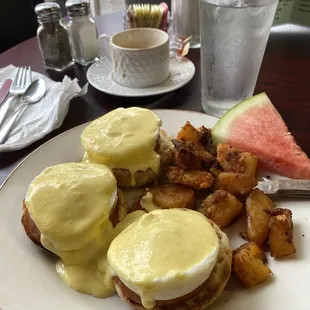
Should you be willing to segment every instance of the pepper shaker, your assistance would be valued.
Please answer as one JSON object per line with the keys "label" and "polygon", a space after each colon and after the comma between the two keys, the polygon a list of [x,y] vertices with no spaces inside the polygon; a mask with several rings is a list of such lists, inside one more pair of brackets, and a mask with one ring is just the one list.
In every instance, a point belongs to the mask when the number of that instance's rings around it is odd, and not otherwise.
{"label": "pepper shaker", "polygon": [[88,0],[69,0],[65,2],[68,15],[70,20],[67,26],[69,32],[72,49],[73,57],[76,62],[84,66],[86,66],[92,63],[98,59],[99,55],[98,38],[96,26],[94,21],[90,15],[90,5]]}
{"label": "pepper shaker", "polygon": [[37,15],[39,24],[40,24],[37,31],[37,37],[45,68],[58,71],[62,71],[74,64],[72,57],[71,52],[68,34],[65,28],[61,23],[61,12],[60,7],[57,3],[53,2],[44,2],[46,3],[39,4],[35,7],[35,11]]}

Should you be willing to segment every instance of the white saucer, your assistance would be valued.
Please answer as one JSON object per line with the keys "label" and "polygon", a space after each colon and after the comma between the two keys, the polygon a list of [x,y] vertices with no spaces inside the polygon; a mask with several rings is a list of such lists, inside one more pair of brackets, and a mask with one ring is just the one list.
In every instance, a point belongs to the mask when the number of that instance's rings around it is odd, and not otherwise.
{"label": "white saucer", "polygon": [[193,77],[195,73],[195,66],[190,60],[184,57],[180,59],[171,59],[170,64],[170,78],[163,83],[149,88],[130,88],[124,87],[114,82],[112,75],[112,63],[108,58],[104,57],[90,67],[87,72],[87,79],[92,86],[100,91],[116,96],[131,97],[142,97],[162,94],[176,90],[187,84]]}

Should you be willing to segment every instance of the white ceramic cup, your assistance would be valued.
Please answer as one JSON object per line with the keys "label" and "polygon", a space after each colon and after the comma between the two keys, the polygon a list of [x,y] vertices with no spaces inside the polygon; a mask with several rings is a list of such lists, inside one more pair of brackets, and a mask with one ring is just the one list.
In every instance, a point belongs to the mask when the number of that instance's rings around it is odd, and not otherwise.
{"label": "white ceramic cup", "polygon": [[98,40],[107,39],[110,41],[110,54],[104,55],[111,59],[113,67],[113,78],[115,82],[122,86],[133,88],[145,88],[157,85],[165,81],[169,78],[169,61],[170,57],[169,42],[169,37],[167,33],[159,29],[147,28],[136,28],[123,31],[111,36],[104,34],[99,37]]}

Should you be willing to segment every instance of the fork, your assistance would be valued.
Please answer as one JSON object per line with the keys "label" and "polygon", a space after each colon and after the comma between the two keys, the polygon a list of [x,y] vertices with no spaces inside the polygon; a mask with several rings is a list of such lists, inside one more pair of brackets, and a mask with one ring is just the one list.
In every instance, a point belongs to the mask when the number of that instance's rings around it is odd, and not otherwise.
{"label": "fork", "polygon": [[25,67],[19,67],[16,74],[11,86],[10,91],[10,95],[2,105],[0,111],[0,128],[3,123],[8,112],[14,101],[16,97],[16,96],[20,96],[23,95],[26,90],[31,83],[32,82],[31,73],[31,68],[29,65],[28,67],[24,66]]}

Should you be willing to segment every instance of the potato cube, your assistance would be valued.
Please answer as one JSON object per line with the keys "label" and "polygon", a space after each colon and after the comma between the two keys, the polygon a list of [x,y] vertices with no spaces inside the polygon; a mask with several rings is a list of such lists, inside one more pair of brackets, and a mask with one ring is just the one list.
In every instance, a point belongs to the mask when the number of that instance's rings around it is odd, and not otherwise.
{"label": "potato cube", "polygon": [[163,185],[159,185],[147,190],[153,195],[153,203],[157,206],[162,209],[179,208],[185,208],[192,209],[196,207],[196,199],[195,194],[193,190],[180,185],[174,184],[165,184]]}
{"label": "potato cube", "polygon": [[201,170],[211,166],[216,160],[214,156],[204,149],[202,145],[198,143],[190,141],[185,142],[173,139],[172,138],[172,142],[174,146],[173,156],[174,154],[175,163],[180,167],[189,170]]}
{"label": "potato cube", "polygon": [[224,171],[228,172],[243,173],[255,176],[257,175],[258,160],[256,156],[250,153],[241,151],[226,144],[221,144],[221,143],[217,145],[217,159],[220,165]]}
{"label": "potato cube", "polygon": [[212,130],[207,128],[203,126],[202,126],[198,129],[200,136],[200,142],[205,149],[210,152],[212,153],[210,154],[215,154],[215,150],[216,151],[213,146],[212,137]]}
{"label": "potato cube", "polygon": [[191,122],[187,122],[181,129],[178,134],[176,138],[177,140],[182,141],[186,141],[199,142],[201,137],[201,136],[198,130],[189,123]]}
{"label": "potato cube", "polygon": [[293,242],[293,231],[292,212],[288,209],[277,208],[272,211],[271,215],[271,219],[269,225],[269,243],[270,253],[272,257],[278,258],[290,255],[296,252],[295,246]]}
{"label": "potato cube", "polygon": [[237,173],[229,172],[221,172],[218,176],[216,181],[214,185],[214,190],[219,189],[223,189],[234,195],[245,195],[249,193],[253,188],[257,186],[257,179],[253,176],[246,174]]}
{"label": "potato cube", "polygon": [[271,216],[271,212],[273,208],[273,203],[271,199],[258,189],[253,189],[249,195],[246,200],[247,224],[247,235],[250,241],[255,242],[261,249],[265,246],[268,240],[269,234],[269,223]]}
{"label": "potato cube", "polygon": [[214,222],[220,229],[224,229],[231,225],[238,216],[243,212],[244,208],[243,204],[239,201],[236,197],[224,190],[217,190],[206,198],[198,209],[198,211]]}
{"label": "potato cube", "polygon": [[199,190],[206,189],[212,186],[214,180],[213,176],[209,173],[205,171],[196,170],[192,170],[188,171],[179,167],[169,166],[166,170],[166,175],[169,181],[172,183],[180,184],[193,189],[195,190]]}
{"label": "potato cube", "polygon": [[246,288],[250,288],[258,284],[266,281],[269,276],[272,272],[268,267],[263,264],[266,262],[266,258],[263,252],[256,244],[252,242],[248,242],[240,247],[233,251],[232,270],[233,273]]}

